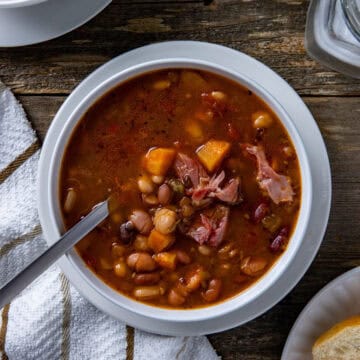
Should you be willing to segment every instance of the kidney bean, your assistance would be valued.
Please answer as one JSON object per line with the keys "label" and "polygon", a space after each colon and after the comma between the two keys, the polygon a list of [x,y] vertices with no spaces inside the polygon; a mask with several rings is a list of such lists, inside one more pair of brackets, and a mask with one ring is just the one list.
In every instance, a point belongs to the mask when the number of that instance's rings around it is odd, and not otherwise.
{"label": "kidney bean", "polygon": [[220,295],[221,292],[222,282],[220,279],[213,279],[209,282],[208,289],[203,293],[202,294],[203,297],[206,301],[211,302],[216,301]]}
{"label": "kidney bean", "polygon": [[134,253],[128,256],[127,260],[127,264],[130,268],[135,270],[137,272],[150,272],[156,269],[157,266],[156,263],[148,253],[142,252],[137,252],[139,253]]}
{"label": "kidney bean", "polygon": [[160,274],[155,272],[156,273],[144,273],[136,274],[133,279],[134,283],[137,285],[152,285],[158,283],[160,280]]}
{"label": "kidney bean", "polygon": [[288,228],[284,227],[286,228],[282,228],[278,234],[273,240],[270,245],[270,249],[272,252],[276,252],[282,249],[283,245],[284,245],[288,238],[288,234],[289,234]]}
{"label": "kidney bean", "polygon": [[268,203],[262,202],[257,207],[254,212],[253,218],[256,223],[260,223],[265,217],[269,212],[270,210]]}

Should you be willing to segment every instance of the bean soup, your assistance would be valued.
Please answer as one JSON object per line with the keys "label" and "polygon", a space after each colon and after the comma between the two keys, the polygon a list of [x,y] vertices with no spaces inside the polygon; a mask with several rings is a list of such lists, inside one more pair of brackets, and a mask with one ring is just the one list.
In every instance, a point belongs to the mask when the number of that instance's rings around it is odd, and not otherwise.
{"label": "bean soup", "polygon": [[59,194],[65,228],[71,227],[90,211],[95,204],[110,197],[110,216],[76,246],[77,251],[92,271],[110,286],[128,297],[159,307],[189,309],[207,306],[227,299],[245,290],[267,272],[285,250],[296,224],[301,201],[301,179],[297,155],[288,134],[278,118],[262,100],[240,84],[210,72],[184,69],[171,69],[147,73],[129,80],[112,89],[91,106],[74,131],[67,146],[62,163]]}

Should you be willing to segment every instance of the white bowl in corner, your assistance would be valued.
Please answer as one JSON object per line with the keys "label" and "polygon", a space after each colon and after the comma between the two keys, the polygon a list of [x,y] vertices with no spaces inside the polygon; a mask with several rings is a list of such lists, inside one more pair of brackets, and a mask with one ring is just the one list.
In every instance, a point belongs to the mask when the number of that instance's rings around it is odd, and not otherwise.
{"label": "white bowl in corner", "polygon": [[48,0],[0,0],[0,9],[3,8],[13,8],[24,7],[41,3],[46,1]]}

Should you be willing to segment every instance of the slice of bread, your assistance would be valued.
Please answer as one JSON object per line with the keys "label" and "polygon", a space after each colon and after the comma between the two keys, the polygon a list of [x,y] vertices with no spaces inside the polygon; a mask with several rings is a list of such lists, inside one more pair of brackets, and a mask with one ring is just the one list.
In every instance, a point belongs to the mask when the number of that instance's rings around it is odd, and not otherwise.
{"label": "slice of bread", "polygon": [[312,349],[313,359],[316,360],[360,360],[360,316],[354,316],[337,324],[319,337],[314,344]]}

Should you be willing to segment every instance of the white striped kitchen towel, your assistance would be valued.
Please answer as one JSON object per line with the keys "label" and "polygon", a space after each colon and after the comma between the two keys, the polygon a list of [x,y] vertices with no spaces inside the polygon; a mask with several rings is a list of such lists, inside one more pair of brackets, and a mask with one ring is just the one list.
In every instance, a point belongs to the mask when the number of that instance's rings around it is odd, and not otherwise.
{"label": "white striped kitchen towel", "polygon": [[[136,330],[106,315],[94,307],[81,297],[55,265],[43,274],[10,304],[1,309],[0,336],[0,355],[2,359],[21,360],[92,359],[96,360],[107,359],[144,359],[148,360],[155,359],[214,360],[219,359],[206,337],[168,337],[151,334]],[[40,151],[40,146],[22,108],[9,89],[0,82],[0,287],[22,269],[47,246],[42,236],[36,206],[36,176]]]}

